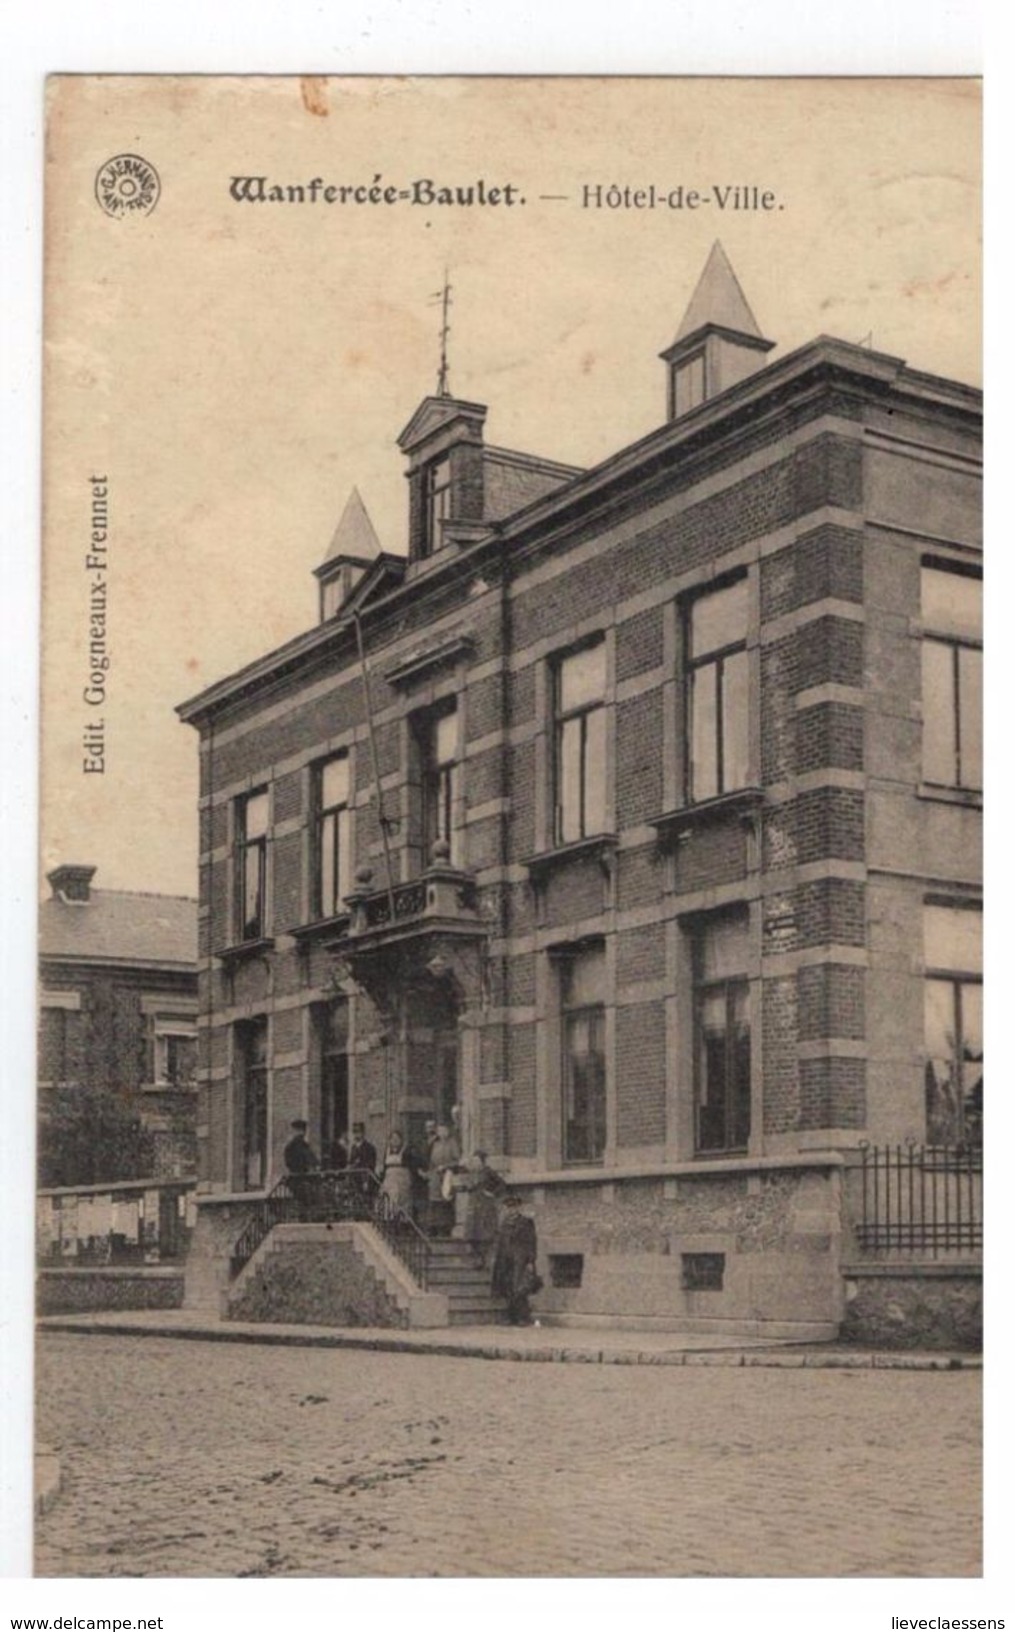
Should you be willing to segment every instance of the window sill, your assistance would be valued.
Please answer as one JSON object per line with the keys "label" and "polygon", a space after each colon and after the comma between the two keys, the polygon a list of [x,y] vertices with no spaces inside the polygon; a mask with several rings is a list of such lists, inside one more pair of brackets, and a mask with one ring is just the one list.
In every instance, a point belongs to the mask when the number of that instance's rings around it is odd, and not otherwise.
{"label": "window sill", "polygon": [[761,808],[764,800],[763,790],[758,787],[748,787],[731,791],[698,803],[690,804],[650,819],[649,825],[655,828],[660,839],[664,841],[675,838],[727,815],[735,815],[748,820]]}
{"label": "window sill", "polygon": [[607,871],[617,847],[617,835],[612,833],[601,833],[563,844],[529,858],[524,863],[533,882],[538,883],[548,875],[574,860],[583,860],[594,856]]}
{"label": "window sill", "polygon": [[983,791],[943,785],[921,783],[917,790],[917,797],[926,801],[953,805],[983,811]]}
{"label": "window sill", "polygon": [[223,964],[236,963],[263,955],[274,948],[274,939],[270,937],[261,937],[234,944],[218,950],[215,955]]}
{"label": "window sill", "polygon": [[344,940],[348,933],[351,920],[351,914],[346,912],[325,918],[314,920],[291,931],[292,938],[301,946],[318,943],[329,944]]}
{"label": "window sill", "polygon": [[173,1093],[190,1094],[197,1093],[197,1081],[189,1083],[154,1082],[145,1082],[140,1085],[140,1092],[147,1094],[169,1094]]}

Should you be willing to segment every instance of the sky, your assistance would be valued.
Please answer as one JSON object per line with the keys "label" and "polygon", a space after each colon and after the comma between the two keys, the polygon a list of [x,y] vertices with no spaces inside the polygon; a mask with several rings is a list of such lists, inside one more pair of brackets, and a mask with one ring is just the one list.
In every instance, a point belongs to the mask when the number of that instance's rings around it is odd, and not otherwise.
{"label": "sky", "polygon": [[[970,81],[291,79],[105,78],[51,80],[47,136],[42,723],[42,865],[94,863],[97,886],[196,894],[197,735],[176,718],[176,705],[316,622],[314,566],[321,562],[351,487],[358,487],[385,549],[404,551],[408,501],[396,436],[437,381],[440,287],[451,282],[450,386],[455,395],[488,404],[487,441],[587,467],[658,426],[666,414],[663,350],[673,339],[713,241],[720,236],[775,359],[822,332],[865,343],[929,372],[980,381],[979,90]],[[380,187],[510,185],[525,205],[244,203],[229,196],[233,175],[265,175],[270,183]],[[87,567],[92,475],[108,478],[107,690],[101,708],[86,701],[93,573]],[[157,168],[162,191],[151,214],[112,219],[96,203],[95,174],[116,153],[138,153]],[[696,209],[612,207],[608,201],[653,185],[712,197]],[[719,209],[726,188],[771,192],[772,210]],[[84,772],[83,732],[101,717],[104,773]]]}

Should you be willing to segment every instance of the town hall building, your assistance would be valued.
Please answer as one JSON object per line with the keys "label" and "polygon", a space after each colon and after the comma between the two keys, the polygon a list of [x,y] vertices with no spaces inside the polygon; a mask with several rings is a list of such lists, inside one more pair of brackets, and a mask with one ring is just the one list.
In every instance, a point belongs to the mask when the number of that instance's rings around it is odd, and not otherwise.
{"label": "town hall building", "polygon": [[[976,1265],[982,1110],[980,393],[878,351],[823,336],[774,360],[721,246],[715,246],[660,367],[661,426],[587,471],[487,441],[487,407],[441,391],[424,399],[398,438],[409,487],[406,541],[383,549],[355,492],[320,568],[318,624],[179,708],[200,739],[199,1255],[224,1267],[240,1232],[279,1178],[292,1119],[303,1118],[320,1153],[358,1121],[379,1150],[393,1128],[418,1143],[427,1119],[458,1124],[467,1154],[481,1147],[536,1220],[548,1320],[723,1321],[826,1335],[841,1326],[874,1252]],[[867,1203],[871,1154],[890,1146],[944,1206],[955,1164],[966,1164],[968,1238]]]}

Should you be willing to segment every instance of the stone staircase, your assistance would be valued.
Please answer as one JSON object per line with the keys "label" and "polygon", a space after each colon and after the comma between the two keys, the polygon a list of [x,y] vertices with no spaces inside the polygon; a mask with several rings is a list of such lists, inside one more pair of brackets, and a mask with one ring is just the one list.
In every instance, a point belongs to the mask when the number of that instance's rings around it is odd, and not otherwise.
{"label": "stone staircase", "polygon": [[505,1308],[503,1300],[493,1298],[490,1289],[490,1266],[480,1267],[476,1262],[473,1250],[468,1243],[453,1239],[432,1239],[430,1243],[429,1291],[445,1295],[448,1307],[448,1325],[454,1326],[492,1325],[502,1321]]}

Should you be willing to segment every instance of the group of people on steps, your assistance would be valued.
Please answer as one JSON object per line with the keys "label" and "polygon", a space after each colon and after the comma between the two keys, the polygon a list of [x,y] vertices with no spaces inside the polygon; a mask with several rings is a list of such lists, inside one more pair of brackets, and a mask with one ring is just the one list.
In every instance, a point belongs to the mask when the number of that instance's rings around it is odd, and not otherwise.
{"label": "group of people on steps", "polygon": [[456,1222],[456,1195],[463,1195],[462,1232],[482,1268],[491,1265],[491,1291],[505,1302],[508,1322],[517,1325],[532,1323],[529,1298],[542,1284],[536,1272],[537,1241],[534,1221],[522,1211],[521,1197],[510,1193],[503,1179],[489,1164],[487,1153],[480,1148],[464,1160],[456,1128],[428,1118],[421,1147],[413,1147],[398,1129],[392,1129],[380,1159],[361,1122],[353,1123],[351,1142],[341,1133],[321,1163],[307,1139],[308,1123],[295,1118],[284,1154],[285,1168],[301,1211],[310,1212],[312,1189],[320,1172],[348,1172],[365,1193],[379,1187],[392,1206],[414,1220],[429,1237],[449,1237]]}

